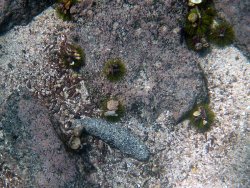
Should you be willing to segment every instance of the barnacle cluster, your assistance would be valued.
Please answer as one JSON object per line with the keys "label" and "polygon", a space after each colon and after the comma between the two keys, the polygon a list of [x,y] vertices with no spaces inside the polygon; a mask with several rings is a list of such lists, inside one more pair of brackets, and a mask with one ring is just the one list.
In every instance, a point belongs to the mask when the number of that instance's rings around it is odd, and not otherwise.
{"label": "barnacle cluster", "polygon": [[64,21],[72,19],[71,18],[70,10],[71,8],[75,3],[77,3],[78,0],[58,0],[56,9],[58,16],[64,20]]}
{"label": "barnacle cluster", "polygon": [[119,121],[122,116],[124,115],[125,111],[125,109],[121,101],[118,100],[114,98],[110,98],[105,100],[102,102],[102,118],[103,116],[106,120],[114,122],[117,121]]}
{"label": "barnacle cluster", "polygon": [[125,65],[122,61],[121,59],[117,58],[115,59],[111,59],[109,60],[105,63],[103,71],[108,80],[109,80],[113,82],[118,81],[122,79],[126,73],[126,69]]}
{"label": "barnacle cluster", "polygon": [[61,43],[60,48],[59,55],[61,60],[63,64],[66,68],[71,68],[75,70],[76,70],[83,66],[85,62],[85,55],[84,51],[80,46],[73,44],[68,43],[66,38],[64,35],[64,38]]}
{"label": "barnacle cluster", "polygon": [[213,111],[210,108],[208,104],[203,104],[195,107],[190,113],[189,117],[191,124],[198,128],[198,130],[202,131],[206,131],[210,129],[211,126],[214,121],[215,115]]}
{"label": "barnacle cluster", "polygon": [[189,10],[184,28],[186,36],[186,42],[188,47],[196,51],[200,51],[209,48],[211,42],[217,45],[222,47],[226,45],[231,44],[234,40],[234,32],[231,25],[224,20],[218,17],[215,10],[212,0],[188,0]]}

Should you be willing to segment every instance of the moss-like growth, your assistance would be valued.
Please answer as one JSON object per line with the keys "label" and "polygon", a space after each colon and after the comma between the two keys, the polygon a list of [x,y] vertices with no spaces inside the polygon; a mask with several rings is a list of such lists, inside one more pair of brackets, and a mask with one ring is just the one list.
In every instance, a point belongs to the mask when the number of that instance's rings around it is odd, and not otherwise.
{"label": "moss-like growth", "polygon": [[125,64],[121,61],[123,60],[116,58],[118,59],[112,59],[108,61],[105,63],[103,71],[104,73],[107,78],[108,79],[113,82],[121,80],[125,75],[126,73],[126,69]]}
{"label": "moss-like growth", "polygon": [[207,41],[206,36],[209,33],[211,24],[212,24],[214,18],[214,14],[210,8],[204,9],[206,10],[201,10],[196,6],[196,7],[191,9],[187,17],[186,24],[184,28],[186,35],[186,43],[189,49],[191,49],[197,51],[205,51],[210,46]]}
{"label": "moss-like growth", "polygon": [[202,0],[202,3],[199,4],[199,8],[200,7],[203,9],[208,8],[206,7],[214,6],[214,4],[213,0]]}
{"label": "moss-like growth", "polygon": [[208,7],[204,8],[203,12],[204,10],[204,14],[208,15],[209,16],[213,19],[217,16],[217,13],[214,7],[212,6],[206,6]]}
{"label": "moss-like growth", "polygon": [[81,67],[85,64],[85,53],[83,49],[80,46],[76,45],[70,44],[65,41],[66,42],[62,42],[59,55],[61,60],[66,68],[71,68],[75,70],[79,69]]}
{"label": "moss-like growth", "polygon": [[77,3],[78,0],[58,0],[57,3],[56,11],[58,16],[65,21],[67,20],[71,20],[70,8],[76,3]]}
{"label": "moss-like growth", "polygon": [[232,44],[235,38],[235,34],[233,28],[229,23],[224,20],[220,23],[217,23],[215,22],[212,27],[211,32],[208,37],[211,42],[221,47],[223,47],[227,45]]}
{"label": "moss-like growth", "polygon": [[190,10],[189,15],[188,13],[187,19],[184,30],[187,34],[192,36],[197,35],[199,35],[200,36],[208,33],[213,20],[213,16],[206,13],[206,11],[200,11],[197,7],[195,8]]}
{"label": "moss-like growth", "polygon": [[195,3],[191,6],[189,6],[190,10],[186,18],[186,21],[184,27],[184,34],[188,48],[196,51],[203,52],[208,52],[209,43],[207,41],[212,42],[220,46],[224,46],[230,44],[234,41],[235,35],[234,37],[234,32],[231,26],[227,22],[223,21],[218,24],[214,24],[216,19],[219,19],[215,10],[213,0],[204,0],[200,3]]}
{"label": "moss-like growth", "polygon": [[[122,116],[123,117],[125,113],[125,108],[123,104],[122,105],[121,101],[111,98],[109,99],[105,99],[101,104],[102,114],[100,115],[108,121],[115,122],[116,122],[120,120]],[[116,105],[114,109],[110,109],[109,104],[109,103],[113,101],[113,102],[117,102],[117,107]]]}
{"label": "moss-like growth", "polygon": [[202,105],[198,105],[190,112],[189,117],[189,119],[192,125],[194,125],[199,131],[203,132],[208,131],[211,127],[212,123],[214,122],[215,116],[214,112],[211,110],[208,104],[200,104]]}

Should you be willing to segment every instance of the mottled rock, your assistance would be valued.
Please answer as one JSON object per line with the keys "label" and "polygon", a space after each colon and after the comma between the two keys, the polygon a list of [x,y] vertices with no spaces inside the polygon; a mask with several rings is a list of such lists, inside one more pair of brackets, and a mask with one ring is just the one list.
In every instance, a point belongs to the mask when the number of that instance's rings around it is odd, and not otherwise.
{"label": "mottled rock", "polygon": [[233,0],[235,1],[229,0],[223,0],[225,1],[218,0],[214,0],[215,6],[215,8],[220,12],[218,13],[232,24],[236,34],[236,38],[237,38],[236,44],[244,53],[249,59],[250,57],[250,34],[249,36],[250,30],[250,1],[248,0]]}
{"label": "mottled rock", "polygon": [[0,34],[3,32],[7,31],[16,25],[23,25],[28,23],[33,17],[37,15],[46,8],[52,4],[56,0],[36,0],[32,1],[22,0],[0,0]]}
{"label": "mottled rock", "polygon": [[[181,32],[179,32],[181,27],[180,20],[185,18],[187,5],[181,0],[153,1],[150,4],[145,1],[102,1],[97,3],[94,8],[90,8],[94,14],[91,18],[86,15],[82,17],[74,16],[78,23],[73,36],[78,36],[79,43],[87,52],[86,66],[83,71],[92,101],[99,107],[102,99],[111,95],[123,100],[128,114],[142,120],[153,121],[164,111],[170,111],[174,116],[176,122],[180,121],[184,116],[195,104],[206,100],[207,96],[207,91],[203,74],[196,61],[197,56],[185,46],[181,44]],[[127,71],[125,78],[117,83],[111,83],[102,74],[104,63],[111,58],[121,58],[125,64]],[[112,14],[109,13],[112,8]]]}
{"label": "mottled rock", "polygon": [[[7,182],[8,186],[6,187],[84,187],[86,184],[85,176],[79,172],[78,168],[83,164],[82,157],[66,152],[66,151],[62,143],[57,136],[50,121],[48,110],[38,101],[32,97],[29,93],[21,91],[23,92],[14,92],[8,99],[3,107],[4,111],[0,117],[0,121],[2,124],[2,132],[4,141],[0,140],[0,164],[4,166],[4,168],[0,168],[0,185]],[[7,175],[7,173],[11,174],[11,177]]]}
{"label": "mottled rock", "polygon": [[85,132],[89,134],[99,138],[110,145],[118,149],[122,152],[136,159],[143,161],[147,161],[149,158],[150,153],[145,144],[142,142],[134,135],[128,130],[125,128],[117,124],[108,123],[107,121],[99,119],[93,118],[86,118],[88,117],[79,120],[75,120],[73,123],[76,127],[79,126],[83,126]]}

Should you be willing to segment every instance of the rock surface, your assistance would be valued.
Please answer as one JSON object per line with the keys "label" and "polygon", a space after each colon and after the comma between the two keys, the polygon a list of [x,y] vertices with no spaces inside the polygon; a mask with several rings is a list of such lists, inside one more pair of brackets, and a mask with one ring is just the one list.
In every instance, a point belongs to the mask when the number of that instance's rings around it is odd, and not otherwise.
{"label": "rock surface", "polygon": [[28,23],[33,17],[37,15],[46,8],[52,4],[56,0],[36,0],[32,1],[22,0],[0,0],[0,34],[11,29],[13,26],[18,25],[23,25]]}
{"label": "rock surface", "polygon": [[0,118],[2,138],[0,141],[0,162],[1,166],[0,171],[0,186],[3,187],[83,187],[87,184],[84,175],[79,176],[79,168],[81,167],[76,165],[84,158],[72,154],[66,151],[62,143],[58,138],[52,126],[50,119],[48,110],[28,93],[23,91],[21,92],[14,92],[9,98],[3,108],[3,112]]}
{"label": "rock surface", "polygon": [[[91,144],[89,152],[91,163],[98,169],[87,178],[93,182],[98,182],[101,187],[178,187],[193,188],[195,184],[199,187],[248,187],[249,183],[249,143],[249,72],[250,68],[247,60],[237,48],[231,47],[223,49],[213,49],[210,55],[205,58],[196,58],[192,52],[184,51],[194,58],[203,67],[208,83],[209,93],[211,97],[210,105],[216,114],[216,120],[210,132],[203,134],[197,133],[187,120],[175,126],[172,121],[173,115],[170,111],[163,109],[154,122],[149,123],[151,116],[148,117],[149,121],[144,121],[146,116],[142,118],[139,112],[143,112],[144,105],[139,104],[135,105],[131,109],[120,122],[123,126],[129,129],[147,145],[152,155],[147,163],[142,163],[121,154],[118,150],[114,150],[100,140],[89,137]],[[78,72],[77,82],[69,81],[76,73],[71,70],[62,69],[58,64],[56,53],[61,34],[71,35],[74,29],[81,28],[77,23],[81,24],[88,17],[83,16],[74,22],[63,22],[55,16],[55,11],[50,7],[26,26],[19,26],[0,37],[0,72],[0,104],[15,89],[22,85],[28,88],[48,106],[51,113],[59,115],[62,123],[86,113],[96,116],[101,114],[95,103],[93,111],[89,111],[88,106],[92,104],[94,98],[89,91],[92,85],[87,85],[87,70],[83,68],[82,74]],[[166,44],[170,45],[180,39],[177,26],[172,32],[166,28],[172,28],[171,21],[159,31],[166,32],[164,36],[171,42]],[[177,9],[173,9],[176,14],[165,12],[165,16],[169,15],[172,20],[180,18],[177,14],[183,15],[182,10],[182,5]],[[129,0],[125,1],[117,0],[118,6],[122,3],[123,9],[129,9],[135,1]],[[142,74],[140,81],[137,85],[144,88],[150,79]],[[93,15],[95,10],[94,6],[90,9],[86,9],[86,14]],[[82,162],[78,162],[79,171],[85,176],[82,166]],[[106,51],[98,50],[94,56],[99,56]],[[163,1],[146,0],[147,3],[158,3]],[[164,1],[171,11],[170,1]],[[0,175],[6,174],[9,170],[1,171]],[[2,132],[0,130],[0,140],[4,139]],[[113,86],[110,91],[115,91],[117,86]],[[89,64],[91,58],[86,51]],[[176,35],[173,41],[169,36]],[[13,163],[6,161],[5,166]],[[115,29],[120,23],[114,23]],[[95,1],[97,6],[101,1]],[[74,41],[80,38],[75,36]],[[93,38],[89,37],[90,44]],[[149,15],[148,20],[152,19]],[[147,29],[145,34],[149,33]],[[83,187],[79,185],[74,187]],[[140,33],[140,29],[136,32]],[[102,39],[102,35],[98,36]]]}
{"label": "rock surface", "polygon": [[[185,3],[181,1],[170,0],[166,1],[129,1],[125,2],[119,1],[105,1],[98,3],[93,7],[83,10],[74,17],[78,22],[72,37],[73,39],[77,38],[78,43],[86,50],[86,65],[83,70],[83,74],[86,78],[86,82],[93,103],[99,105],[104,98],[111,95],[123,100],[129,114],[142,119],[142,121],[155,121],[156,117],[164,110],[172,112],[174,120],[178,123],[188,111],[192,109],[195,104],[206,100],[207,96],[207,91],[203,74],[196,61],[196,56],[180,43],[181,34],[178,19],[183,19],[185,14]],[[117,83],[111,83],[102,74],[104,63],[111,58],[121,58],[124,62],[127,69],[127,74],[124,80]],[[112,7],[112,14],[110,14],[110,7]],[[88,15],[91,10],[92,14]]]}
{"label": "rock surface", "polygon": [[236,37],[237,39],[236,44],[245,54],[249,59],[250,57],[250,34],[249,36],[250,30],[250,1],[248,0],[223,0],[225,1],[218,0],[214,0],[215,6],[216,8],[222,16],[232,24],[234,29],[236,33]]}

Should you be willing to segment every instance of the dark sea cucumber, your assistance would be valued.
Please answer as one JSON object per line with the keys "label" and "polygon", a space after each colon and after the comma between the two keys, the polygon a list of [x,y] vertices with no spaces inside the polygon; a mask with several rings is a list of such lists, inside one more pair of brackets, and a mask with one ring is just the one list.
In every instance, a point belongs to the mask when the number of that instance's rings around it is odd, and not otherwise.
{"label": "dark sea cucumber", "polygon": [[79,119],[74,121],[73,124],[77,125],[78,126],[83,126],[85,132],[89,134],[99,138],[108,144],[118,149],[122,152],[129,155],[131,157],[141,161],[146,161],[149,159],[150,153],[148,149],[144,143],[142,142],[133,134],[127,129],[122,127],[118,124],[116,124],[108,123],[107,121],[95,118],[90,118],[86,117],[88,118]]}

